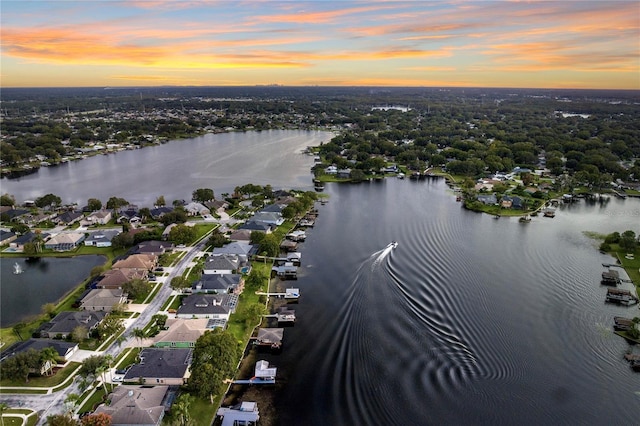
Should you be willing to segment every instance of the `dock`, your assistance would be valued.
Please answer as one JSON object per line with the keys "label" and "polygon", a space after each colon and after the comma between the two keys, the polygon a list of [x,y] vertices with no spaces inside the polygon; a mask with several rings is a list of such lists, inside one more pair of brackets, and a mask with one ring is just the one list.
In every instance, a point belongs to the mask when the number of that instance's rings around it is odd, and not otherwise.
{"label": "dock", "polygon": [[243,402],[235,407],[223,407],[218,409],[216,415],[222,417],[222,426],[247,425],[255,425],[260,418],[258,408],[256,402]]}
{"label": "dock", "polygon": [[288,299],[297,299],[300,297],[300,293],[298,288],[287,288],[284,293],[260,292],[256,292],[257,295],[264,295],[270,297],[274,297]]}
{"label": "dock", "polygon": [[628,290],[617,289],[613,288],[608,288],[605,302],[616,303],[621,304],[626,306],[630,306],[634,305],[638,303],[638,298],[634,295]]}

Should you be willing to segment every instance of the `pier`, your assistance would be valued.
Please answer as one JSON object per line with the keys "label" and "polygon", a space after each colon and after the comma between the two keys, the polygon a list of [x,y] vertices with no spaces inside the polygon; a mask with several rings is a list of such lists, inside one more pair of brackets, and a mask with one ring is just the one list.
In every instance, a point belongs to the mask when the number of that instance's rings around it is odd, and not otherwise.
{"label": "pier", "polygon": [[287,288],[284,293],[276,292],[256,292],[257,295],[264,295],[268,297],[274,297],[288,299],[297,299],[300,297],[300,293],[298,288]]}

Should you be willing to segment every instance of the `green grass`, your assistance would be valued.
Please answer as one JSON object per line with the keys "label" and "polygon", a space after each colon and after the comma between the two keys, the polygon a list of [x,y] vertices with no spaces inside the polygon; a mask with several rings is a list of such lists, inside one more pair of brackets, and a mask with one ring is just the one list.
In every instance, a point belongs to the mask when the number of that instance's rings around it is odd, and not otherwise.
{"label": "green grass", "polygon": [[23,414],[28,415],[32,413],[34,413],[34,411],[30,409],[14,408],[12,408],[5,411],[5,414],[9,414],[13,413],[18,414]]}
{"label": "green grass", "polygon": [[[207,426],[211,425],[216,413],[219,404],[211,404],[209,400],[204,400],[194,396],[190,406],[189,412],[196,426]],[[172,425],[174,420],[169,414],[163,418],[162,425]]]}
{"label": "green grass", "polygon": [[141,301],[143,302],[137,302],[137,300],[141,298],[140,297],[136,299],[136,303],[149,303],[156,295],[160,290],[162,288],[162,284],[161,282],[157,282],[147,296]]}
{"label": "green grass", "polygon": [[210,232],[214,229],[218,227],[219,226],[216,222],[216,224],[198,224],[194,226],[195,229],[197,233],[196,232],[196,237],[194,241],[195,242],[199,240]]}
{"label": "green grass", "polygon": [[[95,407],[103,402],[104,390],[102,386],[100,388],[96,389],[92,396],[76,411],[79,413],[90,412],[94,411]],[[87,396],[85,395],[81,396],[81,400]],[[88,390],[87,394],[92,390]]]}
{"label": "green grass", "polygon": [[49,376],[30,377],[28,383],[23,380],[14,380],[4,379],[0,381],[0,386],[5,387],[53,387],[59,385],[71,375],[81,364],[76,362],[71,362],[65,367],[58,371],[55,375]]}
{"label": "green grass", "polygon": [[21,389],[18,390],[14,389],[5,389],[0,386],[0,394],[6,393],[11,394],[15,393],[20,394],[47,394],[47,390],[41,390]]}
{"label": "green grass", "polygon": [[19,417],[15,417],[7,414],[3,414],[5,415],[2,415],[2,424],[5,426],[19,426],[24,424],[23,418]]}
{"label": "green grass", "polygon": [[131,365],[136,363],[138,355],[141,349],[139,348],[131,348],[128,353],[124,356],[123,356],[121,360],[115,364],[113,365],[116,365],[118,369],[122,369],[126,368]]}

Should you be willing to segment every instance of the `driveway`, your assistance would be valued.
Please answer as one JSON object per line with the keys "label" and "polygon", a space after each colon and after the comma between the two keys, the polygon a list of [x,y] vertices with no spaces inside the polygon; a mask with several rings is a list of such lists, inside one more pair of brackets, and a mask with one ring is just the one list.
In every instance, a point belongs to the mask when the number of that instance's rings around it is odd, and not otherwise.
{"label": "driveway", "polygon": [[70,361],[74,362],[78,362],[81,363],[87,358],[94,355],[100,355],[103,353],[100,351],[94,351],[78,349],[72,356],[70,360]]}

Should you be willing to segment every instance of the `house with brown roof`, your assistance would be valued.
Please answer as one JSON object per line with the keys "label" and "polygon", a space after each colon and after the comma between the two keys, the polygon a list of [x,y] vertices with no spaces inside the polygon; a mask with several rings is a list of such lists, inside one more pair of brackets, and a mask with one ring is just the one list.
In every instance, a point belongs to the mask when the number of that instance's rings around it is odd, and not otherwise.
{"label": "house with brown roof", "polygon": [[157,264],[158,257],[152,254],[134,254],[120,260],[113,264],[112,269],[133,269],[139,271],[152,271]]}
{"label": "house with brown roof", "polygon": [[122,269],[114,269],[106,271],[102,276],[102,278],[96,283],[96,287],[110,289],[118,289],[125,283],[135,279],[144,279],[147,275],[147,271],[139,271],[135,269],[130,269],[124,268]]}
{"label": "house with brown roof", "polygon": [[111,425],[115,426],[120,425],[134,425],[155,426],[160,425],[165,414],[170,406],[168,386],[150,386],[128,385],[120,385],[109,395],[110,405],[101,404],[95,411],[95,414],[105,413],[111,416]]}
{"label": "house with brown roof", "polygon": [[167,319],[165,326],[167,329],[159,332],[153,339],[152,346],[160,348],[193,348],[198,338],[202,336],[207,329],[209,319],[186,319],[176,318],[174,319]]}
{"label": "house with brown roof", "polygon": [[112,211],[110,210],[103,209],[101,210],[95,211],[90,214],[83,220],[83,224],[90,225],[104,225],[110,222],[113,216]]}

